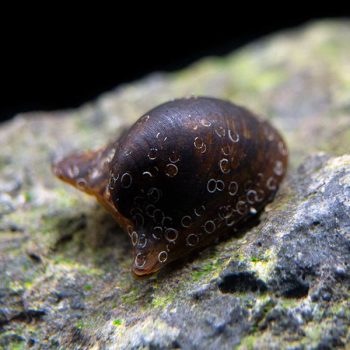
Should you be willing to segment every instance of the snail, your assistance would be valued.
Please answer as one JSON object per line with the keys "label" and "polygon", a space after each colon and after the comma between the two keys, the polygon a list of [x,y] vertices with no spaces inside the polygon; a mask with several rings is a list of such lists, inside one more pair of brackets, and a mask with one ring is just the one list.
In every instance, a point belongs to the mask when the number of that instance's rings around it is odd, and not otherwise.
{"label": "snail", "polygon": [[238,224],[261,211],[266,204],[272,200],[286,171],[288,158],[286,145],[281,136],[267,121],[263,121],[245,108],[220,99],[205,97],[191,97],[172,101],[159,105],[145,114],[125,133],[117,140],[98,150],[69,156],[53,165],[53,171],[60,179],[95,197],[104,206],[113,214],[119,224],[129,234],[133,248],[133,272],[138,276],[154,273],[167,264],[194,251],[217,242],[219,238],[228,235],[236,230]]}

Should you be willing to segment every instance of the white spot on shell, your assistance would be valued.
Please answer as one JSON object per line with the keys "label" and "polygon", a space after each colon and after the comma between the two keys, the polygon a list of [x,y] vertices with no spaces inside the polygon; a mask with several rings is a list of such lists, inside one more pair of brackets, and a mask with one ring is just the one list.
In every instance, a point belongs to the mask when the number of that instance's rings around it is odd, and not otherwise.
{"label": "white spot on shell", "polygon": [[207,147],[203,140],[201,139],[203,138],[197,137],[194,140],[194,146],[196,149],[201,151],[201,153],[205,153],[207,149]]}
{"label": "white spot on shell", "polygon": [[230,129],[228,129],[228,138],[229,138],[231,142],[235,143],[239,142],[239,138],[240,140],[239,134],[234,132]]}
{"label": "white spot on shell", "polygon": [[219,191],[223,191],[225,187],[225,185],[224,181],[221,180],[217,180],[216,185],[217,190]]}
{"label": "white spot on shell", "polygon": [[141,119],[142,122],[147,122],[149,120],[150,116],[148,115],[144,115]]}
{"label": "white spot on shell", "polygon": [[229,160],[226,158],[224,158],[219,161],[219,165],[220,169],[223,174],[228,174],[231,170],[229,166]]}
{"label": "white spot on shell", "polygon": [[225,219],[225,223],[227,227],[229,227],[233,226],[236,222],[234,219],[234,216],[232,216],[230,217]]}
{"label": "white spot on shell", "polygon": [[282,175],[284,171],[283,167],[283,163],[281,161],[277,160],[274,167],[274,172],[277,176],[281,176]]}
{"label": "white spot on shell", "polygon": [[143,234],[142,233],[139,237],[138,242],[138,248],[145,248],[145,247],[147,244],[147,239],[145,235]]}
{"label": "white spot on shell", "polygon": [[148,199],[153,203],[157,203],[160,199],[162,194],[160,189],[159,191],[159,189],[155,187],[152,187],[148,190],[147,195]]}
{"label": "white spot on shell", "polygon": [[229,194],[231,196],[233,196],[237,194],[238,190],[238,186],[237,182],[233,181],[231,181],[228,188]]}
{"label": "white spot on shell", "polygon": [[221,192],[222,191],[223,191],[225,187],[225,183],[221,180],[216,180],[212,178],[208,180],[207,186],[207,190],[209,193],[213,193],[217,191]]}
{"label": "white spot on shell", "polygon": [[180,156],[178,152],[176,151],[172,151],[171,155],[169,157],[169,161],[172,163],[176,163],[180,160]]}
{"label": "white spot on shell", "polygon": [[135,258],[135,265],[137,268],[142,269],[146,263],[146,256],[140,253],[138,253]]}
{"label": "white spot on shell", "polygon": [[259,189],[258,188],[257,193],[255,198],[256,202],[259,202],[263,201],[264,197],[265,194],[263,190]]}
{"label": "white spot on shell", "polygon": [[[166,141],[168,137],[166,136],[163,137],[159,131],[156,136],[157,139],[160,140],[164,142]],[[163,140],[160,139],[164,138],[163,139]]]}
{"label": "white spot on shell", "polygon": [[223,155],[227,156],[231,154],[232,151],[230,146],[228,145],[224,145],[221,149],[221,150],[223,154]]}
{"label": "white spot on shell", "polygon": [[241,200],[237,202],[236,207],[237,212],[241,215],[245,215],[247,212],[247,205],[243,200],[242,202]]}
{"label": "white spot on shell", "polygon": [[249,190],[246,195],[247,201],[250,204],[254,204],[256,200],[257,194],[258,193],[254,190]]}
{"label": "white spot on shell", "polygon": [[75,178],[79,176],[80,171],[78,166],[77,165],[73,165],[67,169],[67,174],[69,178]]}
{"label": "white spot on shell", "polygon": [[178,237],[178,231],[173,228],[170,228],[166,229],[166,230],[164,235],[167,241],[172,242],[176,241],[176,240]]}
{"label": "white spot on shell", "polygon": [[157,240],[160,240],[162,236],[163,231],[162,227],[158,226],[157,226],[153,228],[152,236]]}
{"label": "white spot on shell", "polygon": [[266,183],[267,188],[270,190],[276,190],[277,188],[277,182],[275,178],[273,177],[269,177]]}
{"label": "white spot on shell", "polygon": [[194,212],[196,216],[200,217],[204,212],[206,208],[203,204],[202,206],[197,209],[196,207],[194,210]]}
{"label": "white spot on shell", "polygon": [[166,167],[165,172],[168,177],[175,177],[178,173],[178,167],[174,164],[170,163],[166,165]]}
{"label": "white spot on shell", "polygon": [[157,158],[158,154],[158,149],[154,147],[150,148],[148,155],[148,158],[151,160],[155,160]]}
{"label": "white spot on shell", "polygon": [[224,127],[220,126],[219,126],[214,129],[216,130],[214,130],[218,137],[219,136],[220,138],[225,137],[226,132],[225,131]]}
{"label": "white spot on shell", "polygon": [[252,215],[256,215],[257,214],[257,210],[253,207],[250,208],[250,212]]}
{"label": "white spot on shell", "polygon": [[186,215],[188,216],[183,216],[181,220],[181,225],[185,228],[189,227],[191,225],[192,221],[192,220],[191,216]]}
{"label": "white spot on shell", "polygon": [[213,233],[216,229],[216,225],[213,220],[210,220],[206,221],[204,225],[204,229],[207,234],[209,234]]}
{"label": "white spot on shell", "polygon": [[175,245],[175,241],[173,241],[169,242],[167,245],[166,243],[166,248],[167,252],[170,252],[171,248],[170,250],[170,246],[174,246]]}
{"label": "white spot on shell", "polygon": [[221,220],[227,219],[227,218],[231,217],[233,213],[233,209],[231,205],[226,205],[228,206],[223,206],[219,207],[218,211],[218,215]]}
{"label": "white spot on shell", "polygon": [[166,261],[168,257],[168,253],[165,251],[161,251],[158,255],[158,261],[161,263],[167,262]]}
{"label": "white spot on shell", "polygon": [[203,119],[202,118],[201,123],[204,127],[210,127],[211,126],[211,122],[205,119]]}
{"label": "white spot on shell", "polygon": [[141,174],[145,176],[153,177],[151,172],[147,171],[145,171]]}
{"label": "white spot on shell", "polygon": [[127,172],[125,173],[121,176],[121,186],[125,189],[127,189],[131,187],[132,183],[132,177],[130,173]]}
{"label": "white spot on shell", "polygon": [[145,170],[142,174],[143,176],[152,178],[157,176],[159,171],[159,170],[155,165],[154,167],[150,168],[146,171]]}
{"label": "white spot on shell", "polygon": [[199,137],[196,137],[194,140],[194,147],[197,149],[202,149],[202,148],[204,144],[203,140]]}
{"label": "white spot on shell", "polygon": [[199,239],[198,235],[191,233],[193,234],[188,235],[186,238],[186,242],[188,246],[194,246],[198,244],[199,240]]}
{"label": "white spot on shell", "polygon": [[288,153],[287,149],[285,145],[282,141],[279,141],[278,144],[278,149],[281,155],[282,154],[284,156],[288,155]]}
{"label": "white spot on shell", "polygon": [[208,182],[207,185],[207,191],[210,193],[214,193],[216,190],[216,180],[211,178]]}

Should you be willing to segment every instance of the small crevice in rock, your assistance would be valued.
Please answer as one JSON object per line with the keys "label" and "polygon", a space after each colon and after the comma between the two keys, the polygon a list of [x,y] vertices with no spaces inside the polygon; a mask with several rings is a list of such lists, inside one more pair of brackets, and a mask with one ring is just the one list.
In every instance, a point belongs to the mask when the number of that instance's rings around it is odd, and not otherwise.
{"label": "small crevice in rock", "polygon": [[75,217],[63,218],[62,219],[57,226],[57,228],[60,234],[58,239],[56,240],[55,245],[52,249],[56,251],[57,247],[63,244],[72,240],[75,233],[86,228],[87,226],[87,222],[86,215],[83,214],[79,217]]}
{"label": "small crevice in rock", "polygon": [[20,320],[25,321],[29,323],[33,320],[36,319],[40,319],[44,316],[46,315],[46,311],[43,309],[28,309],[21,313],[15,318],[18,320]]}
{"label": "small crevice in rock", "polygon": [[248,271],[236,271],[232,272],[225,272],[221,277],[218,282],[218,287],[222,293],[248,292],[263,292],[267,291],[267,285],[262,280],[258,278],[254,272]]}
{"label": "small crevice in rock", "polygon": [[299,280],[297,280],[293,281],[294,285],[289,288],[282,291],[282,296],[290,298],[302,298],[307,296],[309,291],[309,285],[307,282]]}
{"label": "small crevice in rock", "polygon": [[24,310],[16,313],[8,317],[7,318],[5,314],[2,315],[4,316],[0,318],[0,326],[2,326],[11,322],[16,321],[21,321],[25,322],[30,323],[34,320],[40,320],[45,314],[46,316],[46,311],[42,309],[27,309],[29,310]]}
{"label": "small crevice in rock", "polygon": [[269,284],[270,289],[275,291],[279,295],[289,298],[301,298],[305,297],[309,294],[310,284],[305,280],[306,276],[305,274],[301,276],[294,275],[279,277],[270,281]]}
{"label": "small crevice in rock", "polygon": [[42,259],[40,255],[32,251],[27,251],[27,254],[30,259],[34,262],[40,264],[38,263],[42,263]]}

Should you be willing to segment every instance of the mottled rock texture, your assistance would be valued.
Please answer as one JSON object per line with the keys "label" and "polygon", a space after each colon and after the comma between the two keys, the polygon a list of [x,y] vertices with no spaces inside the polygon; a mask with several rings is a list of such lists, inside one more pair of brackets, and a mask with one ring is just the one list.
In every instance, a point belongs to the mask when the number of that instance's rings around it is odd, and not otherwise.
{"label": "mottled rock texture", "polygon": [[[154,74],[138,82],[123,86],[76,110],[51,113],[39,112],[19,116],[0,127],[0,348],[9,349],[137,349],[141,348],[152,349],[330,349],[350,347],[350,21],[323,21],[261,40],[222,58],[207,58],[182,71],[171,74]],[[49,170],[51,161],[73,151],[101,146],[113,138],[150,108],[164,101],[189,94],[208,95],[230,99],[267,117],[285,135],[290,151],[290,165],[287,177],[277,196],[260,217],[237,235],[186,260],[168,267],[152,278],[137,280],[130,273],[131,258],[129,237],[118,228],[110,216],[93,199],[58,181]]]}

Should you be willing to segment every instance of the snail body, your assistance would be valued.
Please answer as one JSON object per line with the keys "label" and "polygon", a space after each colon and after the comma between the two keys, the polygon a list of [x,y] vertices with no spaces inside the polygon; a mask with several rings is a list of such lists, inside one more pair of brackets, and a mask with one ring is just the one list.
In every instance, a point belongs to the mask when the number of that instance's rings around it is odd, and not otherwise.
{"label": "snail body", "polygon": [[266,121],[261,120],[246,109],[219,99],[203,97],[195,97],[171,101],[158,106],[144,115],[119,139],[100,150],[67,157],[54,165],[54,172],[61,179],[96,197],[115,217],[124,230],[129,234],[133,248],[133,271],[137,276],[154,273],[167,264],[200,248],[214,243],[221,237],[234,231],[239,223],[260,211],[273,198],[286,171],[288,155],[285,143],[279,133]]}

